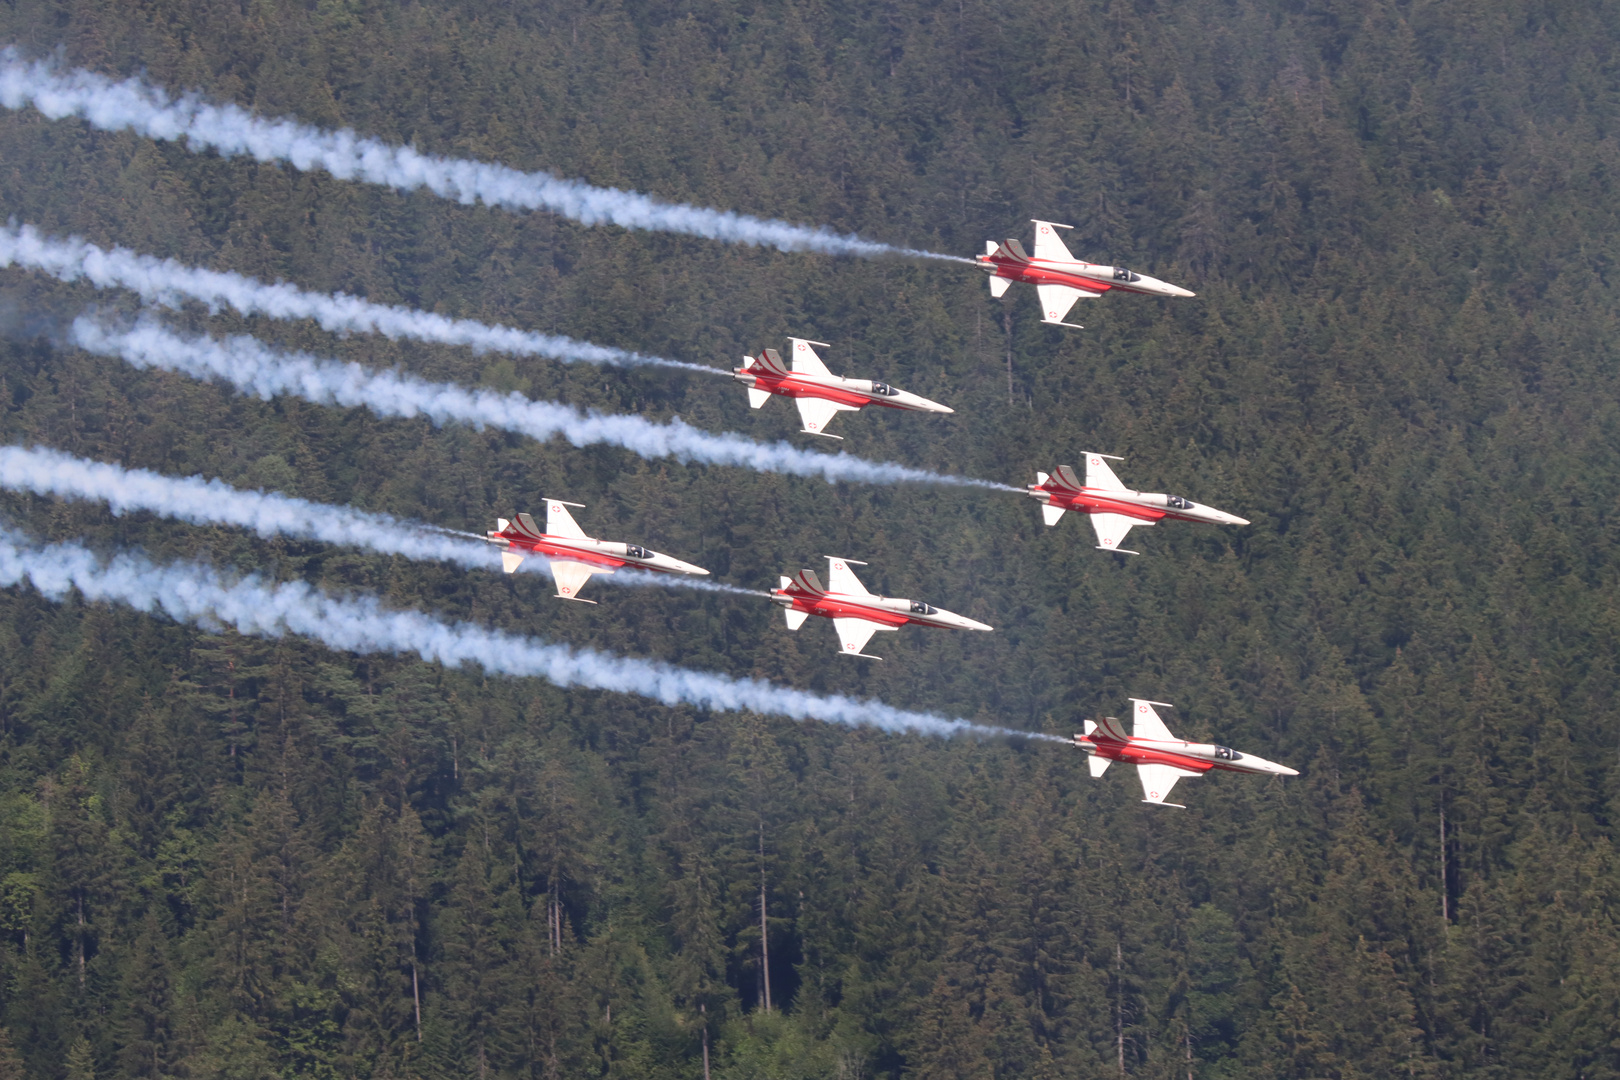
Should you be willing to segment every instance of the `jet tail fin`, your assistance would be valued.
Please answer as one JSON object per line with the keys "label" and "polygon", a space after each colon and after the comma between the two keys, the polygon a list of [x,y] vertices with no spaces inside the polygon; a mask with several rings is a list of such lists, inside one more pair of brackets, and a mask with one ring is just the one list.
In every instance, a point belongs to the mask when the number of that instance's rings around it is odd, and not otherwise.
{"label": "jet tail fin", "polygon": [[[1078,493],[1083,489],[1083,485],[1072,468],[1066,465],[1060,465],[1055,468],[1054,473],[1050,478],[1050,485],[1071,492]],[[1047,479],[1042,480],[1043,485],[1047,484]]]}
{"label": "jet tail fin", "polygon": [[1043,504],[1041,508],[1044,522],[1049,527],[1057,524],[1066,511],[1066,508]]}
{"label": "jet tail fin", "polygon": [[787,626],[790,631],[797,631],[809,617],[809,612],[789,608],[784,610],[785,617]]}
{"label": "jet tail fin", "polygon": [[1112,759],[1092,755],[1088,760],[1091,776],[1095,778],[1103,775],[1112,763]]}
{"label": "jet tail fin", "polygon": [[802,569],[790,578],[783,577],[782,589],[795,587],[815,595],[824,595],[828,590],[824,587],[815,571],[808,569]]}
{"label": "jet tail fin", "polygon": [[786,376],[792,373],[775,349],[767,348],[762,350],[761,355],[756,358],[750,370],[759,370],[777,376]]}
{"label": "jet tail fin", "polygon": [[1011,279],[998,276],[991,276],[989,279],[989,290],[993,298],[1000,298],[1005,294],[1012,283]]}
{"label": "jet tail fin", "polygon": [[747,389],[751,409],[758,409],[768,402],[773,395],[768,391],[752,388]]}
{"label": "jet tail fin", "polygon": [[1121,742],[1128,742],[1129,738],[1118,718],[1104,716],[1101,721],[1094,726],[1088,721],[1087,733],[1101,732],[1102,737],[1112,741]]}
{"label": "jet tail fin", "polygon": [[519,512],[514,521],[508,522],[504,519],[498,519],[498,523],[502,526],[501,531],[513,531],[527,539],[540,539],[543,534],[530,514]]}

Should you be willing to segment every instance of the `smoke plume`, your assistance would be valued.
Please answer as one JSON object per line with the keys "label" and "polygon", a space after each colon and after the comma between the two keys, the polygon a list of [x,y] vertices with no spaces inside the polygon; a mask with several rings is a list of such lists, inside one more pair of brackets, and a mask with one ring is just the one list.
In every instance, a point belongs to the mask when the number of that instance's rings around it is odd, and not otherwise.
{"label": "smoke plume", "polygon": [[[240,490],[218,479],[180,478],[79,458],[49,449],[0,446],[0,487],[53,497],[106,502],[115,516],[140,510],[196,525],[224,525],[251,530],[262,538],[289,537],[349,546],[420,561],[439,561],[470,569],[491,570],[500,568],[499,552],[477,535],[345,507],[318,503],[273,492]],[[767,597],[771,594],[704,580],[623,569],[604,578],[621,585],[658,585]],[[545,558],[530,558],[521,565],[522,570],[545,572],[550,568]]]}
{"label": "smoke plume", "polygon": [[271,285],[237,273],[208,270],[115,247],[109,251],[74,236],[64,240],[44,235],[30,225],[0,227],[0,267],[14,266],[41,271],[67,282],[83,279],[100,288],[125,288],[150,303],[179,308],[186,299],[201,303],[214,312],[226,306],[245,316],[259,315],[280,320],[308,319],[335,333],[377,333],[391,339],[466,346],[475,351],[542,357],[561,361],[628,366],[655,365],[726,375],[722,369],[579,341],[562,335],[545,334],[432,313],[401,306],[378,304],[344,293],[324,294],[305,291],[283,281]]}
{"label": "smoke plume", "polygon": [[386,609],[372,596],[338,597],[300,582],[273,585],[253,577],[232,580],[210,568],[190,563],[155,564],[139,554],[122,553],[105,560],[76,543],[40,544],[0,528],[0,588],[26,583],[58,602],[74,589],[90,602],[114,602],[216,631],[228,627],[244,635],[271,638],[293,635],[311,638],[334,650],[363,654],[409,654],[453,668],[476,664],[490,674],[543,678],[563,688],[579,687],[634,694],[669,705],[686,705],[714,711],[741,711],[940,736],[972,734],[1049,738],[841,696],[817,695],[750,678],[739,678],[539,641],[465,623],[452,623],[418,612]]}
{"label": "smoke plume", "polygon": [[719,210],[664,202],[636,192],[602,188],[540,172],[523,172],[505,166],[427,154],[358,135],[350,130],[327,131],[289,119],[265,120],[234,104],[211,104],[192,93],[176,97],[135,77],[119,82],[91,72],[24,60],[14,47],[0,52],[0,104],[16,110],[31,105],[51,120],[77,115],[99,130],[128,130],[158,140],[183,140],[191,152],[215,151],[226,157],[244,155],[260,162],[286,164],[303,171],[323,169],[339,179],[364,181],[406,191],[422,188],[469,206],[477,202],[514,211],[546,210],[588,225],[607,224],[794,251],[861,256],[893,255],[971,263],[968,259],[866,241],[857,236]]}
{"label": "smoke plume", "polygon": [[644,458],[750,468],[764,472],[821,477],[829,482],[888,483],[906,482],[981,487],[1022,493],[1006,485],[856,458],[801,450],[783,442],[765,445],[732,433],[710,434],[676,419],[660,424],[635,416],[585,412],[564,404],[530,400],[518,394],[429,382],[397,371],[373,371],[359,365],[274,349],[251,337],[182,337],[153,319],[143,317],[130,328],[114,328],[88,315],[76,318],[68,335],[72,343],[99,355],[120,358],[138,368],[154,368],[222,382],[266,400],[279,395],[297,396],[316,404],[366,408],[383,417],[426,417],[436,425],[455,423],[506,430],[543,441],[560,436],[576,447],[607,445],[625,448]]}

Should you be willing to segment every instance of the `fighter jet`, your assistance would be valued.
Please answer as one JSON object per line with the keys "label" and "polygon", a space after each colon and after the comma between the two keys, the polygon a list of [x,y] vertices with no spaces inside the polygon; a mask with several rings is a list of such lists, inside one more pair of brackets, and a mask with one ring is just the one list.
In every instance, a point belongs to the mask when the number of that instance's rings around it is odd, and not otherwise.
{"label": "fighter jet", "polygon": [[881,631],[891,632],[908,623],[934,627],[990,631],[993,627],[915,600],[883,597],[870,593],[849,568],[867,563],[828,556],[830,588],[824,587],[814,571],[805,568],[793,577],[781,576],[779,589],[772,591],[772,602],[783,608],[789,630],[797,630],[811,614],[832,619],[841,639],[841,655],[882,659],[862,652],[874,633]]}
{"label": "fighter jet", "polygon": [[1072,226],[1032,219],[1035,226],[1035,254],[1031,259],[1017,239],[1008,239],[1002,244],[986,241],[986,254],[976,257],[979,265],[990,273],[989,284],[991,295],[1000,298],[1014,280],[1036,285],[1045,323],[1076,328],[1084,327],[1062,321],[1078,299],[1096,297],[1111,289],[1162,296],[1193,297],[1196,293],[1125,268],[1086,263],[1074,258],[1055,232]]}
{"label": "fighter jet", "polygon": [[1174,707],[1167,704],[1133,698],[1134,730],[1128,736],[1119,720],[1107,716],[1101,723],[1085,720],[1084,733],[1073,736],[1077,746],[1088,753],[1091,776],[1100,777],[1114,761],[1137,766],[1146,803],[1185,808],[1165,801],[1180,776],[1199,776],[1212,769],[1286,776],[1299,776],[1297,770],[1219,745],[1191,743],[1173,737],[1153,706]]}
{"label": "fighter jet", "polygon": [[1028,494],[1042,503],[1042,514],[1047,526],[1055,525],[1067,510],[1088,513],[1097,536],[1099,549],[1134,554],[1140,553],[1118,547],[1133,526],[1150,526],[1165,518],[1220,524],[1247,525],[1247,520],[1177,496],[1133,491],[1126,488],[1105,461],[1124,459],[1088,452],[1086,484],[1080,484],[1071,466],[1058,466],[1054,474],[1036,472],[1037,483],[1028,487]]}
{"label": "fighter jet", "polygon": [[515,522],[497,518],[497,530],[487,533],[488,541],[501,547],[503,570],[512,574],[529,555],[539,555],[547,558],[560,598],[593,604],[597,602],[581,599],[577,594],[593,574],[610,574],[621,568],[706,576],[710,573],[705,569],[636,545],[598,540],[587,536],[565,507],[583,507],[579,504],[547,500],[547,526],[543,533],[528,513],[518,513]]}
{"label": "fighter jet", "polygon": [[880,382],[839,377],[831,374],[814,349],[814,345],[829,346],[803,339],[791,338],[792,367],[790,371],[774,349],[764,349],[759,357],[744,357],[742,366],[733,372],[733,378],[747,385],[750,404],[753,409],[761,408],[774,394],[794,398],[800,414],[804,433],[836,439],[843,437],[828,434],[824,429],[837,412],[858,410],[870,404],[904,410],[951,414],[953,409]]}

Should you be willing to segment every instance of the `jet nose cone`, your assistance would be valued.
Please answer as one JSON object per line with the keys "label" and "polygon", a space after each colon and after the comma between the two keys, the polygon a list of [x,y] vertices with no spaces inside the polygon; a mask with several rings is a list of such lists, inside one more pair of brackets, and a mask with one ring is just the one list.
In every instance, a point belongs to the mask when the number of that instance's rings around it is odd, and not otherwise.
{"label": "jet nose cone", "polygon": [[1285,766],[1277,765],[1277,770],[1280,775],[1289,776],[1296,776],[1300,775],[1298,770]]}
{"label": "jet nose cone", "polygon": [[1166,284],[1166,288],[1169,294],[1176,297],[1191,298],[1197,295],[1195,292],[1175,285]]}
{"label": "jet nose cone", "polygon": [[963,619],[969,629],[987,632],[993,632],[994,628],[989,625],[969,619]]}
{"label": "jet nose cone", "polygon": [[917,411],[924,411],[943,414],[952,414],[954,410],[937,402],[906,391],[897,391],[891,400],[896,404]]}

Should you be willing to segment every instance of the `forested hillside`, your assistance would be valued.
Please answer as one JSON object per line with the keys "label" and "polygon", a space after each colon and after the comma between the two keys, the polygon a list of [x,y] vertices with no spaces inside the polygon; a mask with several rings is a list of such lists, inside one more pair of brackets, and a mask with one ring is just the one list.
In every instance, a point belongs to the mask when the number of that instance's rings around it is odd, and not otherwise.
{"label": "forested hillside", "polygon": [[[833,371],[888,380],[957,411],[843,415],[835,451],[1021,486],[1090,450],[1122,455],[1121,477],[1252,518],[1246,529],[1168,523],[1132,534],[1136,559],[1101,552],[1076,514],[1049,530],[1028,498],[962,487],[833,484],[251,396],[68,348],[55,330],[84,310],[135,312],[135,299],[14,269],[0,271],[0,440],[481,531],[548,496],[573,500],[594,535],[635,538],[756,590],[828,553],[862,560],[873,591],[922,598],[997,627],[993,634],[882,634],[879,661],[843,659],[823,619],[793,634],[760,598],[593,584],[596,607],[556,601],[544,576],[476,572],[3,492],[0,523],[35,537],[200,561],[581,646],[1063,737],[1136,695],[1175,703],[1171,727],[1300,768],[1298,779],[1215,773],[1176,788],[1186,811],[1144,806],[1130,769],[1092,780],[1078,751],[1029,739],[947,739],[716,711],[206,629],[19,587],[0,591],[0,1078],[203,1077],[1046,1078],[1620,1078],[1620,295],[1620,6],[1608,0],[927,2],[327,0],[3,0],[0,42],[62,63],[445,153],[967,257],[1052,218],[1076,254],[1195,288],[1192,301],[1110,295],[1075,309],[1084,331],[1043,326],[1027,286],[994,301],[971,266],[783,252],[470,206],[0,109],[0,208],[17,223],[196,264],[724,367],[791,334],[822,340]],[[425,377],[808,445],[788,401],[751,411],[740,385],[701,374],[513,359],[189,308],[178,322]]]}

